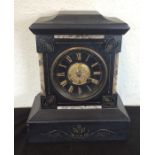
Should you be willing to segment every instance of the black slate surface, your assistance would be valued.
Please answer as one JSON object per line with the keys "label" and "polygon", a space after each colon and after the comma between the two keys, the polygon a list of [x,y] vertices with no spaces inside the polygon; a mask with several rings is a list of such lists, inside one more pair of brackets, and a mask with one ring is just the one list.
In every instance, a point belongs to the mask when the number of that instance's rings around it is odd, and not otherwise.
{"label": "black slate surface", "polygon": [[25,123],[27,119],[30,109],[28,108],[17,108],[14,110],[14,114],[15,118],[14,119],[15,129],[14,133],[15,149],[14,148],[15,155],[59,155],[63,154],[70,155],[88,155],[86,154],[93,155],[111,155],[115,154],[124,155],[139,155],[140,153],[140,107],[126,107],[128,112],[131,119],[131,124],[130,135],[128,141],[124,141],[102,142],[90,143],[92,142],[86,143],[66,143],[48,144],[50,143],[42,144],[27,144],[25,140],[26,136],[26,125]]}
{"label": "black slate surface", "polygon": [[46,17],[42,17],[40,18],[30,26],[30,30],[35,34],[103,34],[125,34],[129,29],[129,28],[128,24],[117,18],[113,17],[108,17],[102,16],[99,12],[95,11],[60,11],[56,16],[54,15]]}

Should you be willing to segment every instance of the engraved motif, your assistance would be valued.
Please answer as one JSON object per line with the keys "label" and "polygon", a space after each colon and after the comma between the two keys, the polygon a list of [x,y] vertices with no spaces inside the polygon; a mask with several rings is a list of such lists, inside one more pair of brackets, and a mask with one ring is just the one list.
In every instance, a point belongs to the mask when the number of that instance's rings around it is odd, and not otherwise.
{"label": "engraved motif", "polygon": [[112,52],[116,46],[116,42],[114,38],[112,38],[108,40],[105,46],[106,51],[108,52]]}
{"label": "engraved motif", "polygon": [[53,51],[53,47],[52,43],[51,39],[52,41],[52,37],[50,36],[45,36],[47,37],[43,36],[39,36],[37,39],[37,51],[40,52],[44,52],[42,51],[47,52],[52,52]]}
{"label": "engraved motif", "polygon": [[82,63],[75,63],[69,67],[67,75],[68,75],[68,78],[73,84],[78,85],[82,85],[86,83],[87,83],[88,78],[89,78],[91,73],[89,68],[86,64]]}
{"label": "engraved motif", "polygon": [[76,125],[76,126],[72,128],[71,134],[72,138],[79,138],[77,139],[81,138],[79,139],[87,137],[89,132],[88,131],[85,126],[84,128],[83,126],[79,124],[80,125]]}
{"label": "engraved motif", "polygon": [[68,131],[62,130],[52,130],[48,132],[44,133],[41,133],[42,136],[46,136],[56,138],[63,138],[67,136],[67,138],[76,139],[80,139],[93,138],[91,137],[96,138],[101,138],[115,135],[116,134],[115,132],[108,129],[100,129],[91,131],[89,130],[85,127],[80,124],[72,126],[71,130],[66,130]]}
{"label": "engraved motif", "polygon": [[91,133],[93,135],[96,137],[100,137],[100,138],[114,135],[115,133],[116,132],[106,129],[100,129],[96,131]]}

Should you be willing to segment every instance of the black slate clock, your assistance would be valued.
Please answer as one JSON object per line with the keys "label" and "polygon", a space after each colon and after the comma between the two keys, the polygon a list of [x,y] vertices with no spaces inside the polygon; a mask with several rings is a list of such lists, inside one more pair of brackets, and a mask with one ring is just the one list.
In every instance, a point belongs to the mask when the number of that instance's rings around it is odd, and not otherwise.
{"label": "black slate clock", "polygon": [[[129,29],[129,26],[124,22],[117,18],[105,17],[95,11],[62,11],[53,17],[44,17],[40,18],[30,26],[30,30],[36,35],[36,45],[39,56],[39,60],[42,92],[35,98],[34,105],[32,109],[27,123],[30,130],[29,139],[31,141],[42,141],[85,140],[83,141],[92,140],[126,139],[129,125],[129,118],[122,104],[122,102],[116,90],[118,62],[118,56],[121,49],[121,45],[122,35],[126,33]],[[34,121],[36,123],[41,130],[40,132],[34,125]],[[121,126],[116,127],[114,123],[118,123],[122,122]],[[41,123],[48,122],[46,126]],[[93,115],[88,115],[89,111]],[[60,122],[65,122],[65,126]],[[96,137],[100,133],[101,137]],[[92,121],[92,124],[87,123]],[[98,124],[99,121],[103,122]]]}

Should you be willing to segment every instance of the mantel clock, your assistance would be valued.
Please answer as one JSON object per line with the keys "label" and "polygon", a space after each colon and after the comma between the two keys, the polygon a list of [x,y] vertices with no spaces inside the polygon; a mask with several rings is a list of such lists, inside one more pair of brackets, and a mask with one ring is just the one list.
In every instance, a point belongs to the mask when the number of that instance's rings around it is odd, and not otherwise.
{"label": "mantel clock", "polygon": [[28,140],[31,142],[46,142],[69,141],[93,141],[116,140],[122,140],[127,138],[130,120],[128,115],[116,90],[118,63],[118,57],[121,47],[122,35],[126,33],[129,29],[129,26],[124,22],[117,18],[105,17],[95,11],[60,11],[56,16],[44,17],[40,18],[30,26],[30,30],[36,35],[36,46],[39,57],[40,72],[41,80],[41,92],[36,96],[27,122],[28,134]]}

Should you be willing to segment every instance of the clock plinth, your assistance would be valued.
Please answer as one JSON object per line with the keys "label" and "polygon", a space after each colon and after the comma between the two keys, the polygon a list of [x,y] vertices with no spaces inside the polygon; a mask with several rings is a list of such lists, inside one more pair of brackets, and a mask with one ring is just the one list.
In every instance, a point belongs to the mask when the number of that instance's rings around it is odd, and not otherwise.
{"label": "clock plinth", "polygon": [[30,26],[30,30],[36,35],[36,44],[37,52],[39,55],[39,60],[41,80],[41,94],[36,96],[36,97],[27,122],[28,134],[28,142],[51,142],[74,141],[94,141],[117,140],[123,140],[127,139],[128,135],[130,119],[116,90],[117,80],[118,56],[121,50],[122,35],[126,33],[129,29],[129,25],[117,18],[109,17],[105,17],[95,11],[61,11],[54,17],[46,17],[40,18]]}
{"label": "clock plinth", "polygon": [[90,109],[63,109],[59,110],[53,109],[45,109],[41,108],[41,96],[37,95],[35,98],[27,123],[28,134],[27,137],[28,142],[34,143],[39,142],[62,142],[66,141],[70,142],[87,141],[97,141],[120,140],[126,140],[128,137],[130,123],[130,119],[125,109],[119,96],[118,96],[117,100],[117,104],[114,108]]}

